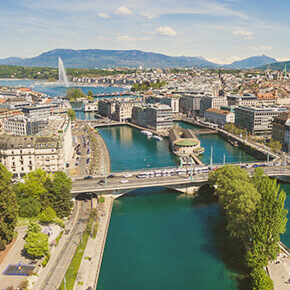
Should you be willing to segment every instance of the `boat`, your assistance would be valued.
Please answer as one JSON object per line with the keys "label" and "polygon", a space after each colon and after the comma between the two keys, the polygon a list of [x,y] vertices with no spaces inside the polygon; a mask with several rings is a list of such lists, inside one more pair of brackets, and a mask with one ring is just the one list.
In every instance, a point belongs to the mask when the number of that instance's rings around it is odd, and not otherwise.
{"label": "boat", "polygon": [[163,138],[157,135],[155,135],[151,137],[153,138],[151,139],[154,139],[158,141],[162,141],[163,139]]}
{"label": "boat", "polygon": [[153,133],[149,131],[143,130],[142,129],[141,134],[148,136],[146,137],[152,137],[153,135]]}

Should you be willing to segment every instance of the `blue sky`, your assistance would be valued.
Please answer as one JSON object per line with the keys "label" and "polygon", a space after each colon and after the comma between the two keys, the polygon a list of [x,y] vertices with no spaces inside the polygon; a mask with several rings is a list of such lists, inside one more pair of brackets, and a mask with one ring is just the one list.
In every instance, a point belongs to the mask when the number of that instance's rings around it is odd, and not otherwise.
{"label": "blue sky", "polygon": [[137,49],[162,53],[175,56],[202,56],[207,59],[222,63],[226,63],[243,58],[263,53],[281,60],[290,60],[289,50],[290,46],[290,22],[289,18],[290,0],[151,0],[127,0],[123,1],[109,0],[0,0],[0,58],[15,56],[26,57],[31,57],[52,49],[61,48],[86,49],[90,48],[109,49]]}

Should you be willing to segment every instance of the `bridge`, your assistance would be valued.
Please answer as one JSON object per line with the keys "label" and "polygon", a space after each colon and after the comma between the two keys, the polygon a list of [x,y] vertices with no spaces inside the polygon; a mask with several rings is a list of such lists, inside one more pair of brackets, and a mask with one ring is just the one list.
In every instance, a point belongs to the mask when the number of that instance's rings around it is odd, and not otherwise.
{"label": "bridge", "polygon": [[[82,193],[109,194],[118,195],[122,195],[136,189],[156,187],[165,187],[179,191],[183,193],[194,194],[202,186],[208,183],[208,172],[194,175],[190,173],[189,174],[168,176],[163,176],[147,178],[138,178],[138,172],[130,172],[133,177],[126,178],[123,176],[127,173],[117,173],[115,177],[106,179],[103,177],[98,177],[88,180],[80,179],[73,181],[72,191],[71,191],[74,197]],[[285,178],[290,177],[290,166],[278,165],[280,166],[267,167],[263,167],[265,173],[272,177],[281,177]],[[246,169],[249,174],[253,174],[255,168]],[[124,179],[128,181],[125,183],[120,183]]]}

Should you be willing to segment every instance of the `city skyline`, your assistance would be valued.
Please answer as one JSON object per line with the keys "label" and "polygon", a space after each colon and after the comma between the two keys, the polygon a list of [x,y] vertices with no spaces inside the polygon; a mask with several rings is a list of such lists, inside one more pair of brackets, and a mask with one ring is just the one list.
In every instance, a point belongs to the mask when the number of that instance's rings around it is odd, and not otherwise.
{"label": "city skyline", "polygon": [[181,2],[173,0],[147,0],[135,2],[130,0],[121,3],[114,0],[106,1],[99,0],[95,1],[88,0],[80,2],[74,0],[48,1],[17,0],[9,1],[3,0],[0,4],[1,25],[0,32],[1,38],[5,40],[5,45],[0,48],[0,58],[13,57],[33,57],[45,51],[57,48],[86,49],[118,49],[122,50],[135,49],[160,53],[175,56],[201,56],[210,61],[224,64],[263,53],[279,60],[290,60],[288,49],[290,45],[290,24],[287,16],[290,6],[287,0],[281,0],[275,3],[268,0],[264,1],[236,0],[193,1],[185,0]]}

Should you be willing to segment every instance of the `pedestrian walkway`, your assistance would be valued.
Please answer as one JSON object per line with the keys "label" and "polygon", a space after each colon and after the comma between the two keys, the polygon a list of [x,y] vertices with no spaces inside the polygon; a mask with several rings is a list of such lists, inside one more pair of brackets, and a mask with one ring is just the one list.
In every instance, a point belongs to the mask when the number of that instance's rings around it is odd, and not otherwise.
{"label": "pedestrian walkway", "polygon": [[109,226],[111,213],[113,205],[114,200],[113,196],[106,196],[105,202],[100,208],[98,214],[100,220],[97,234],[95,240],[91,237],[89,238],[83,257],[78,274],[78,276],[73,289],[78,290],[89,289],[90,286],[92,289],[96,289],[97,283],[102,261],[103,253],[105,246],[106,239]]}

